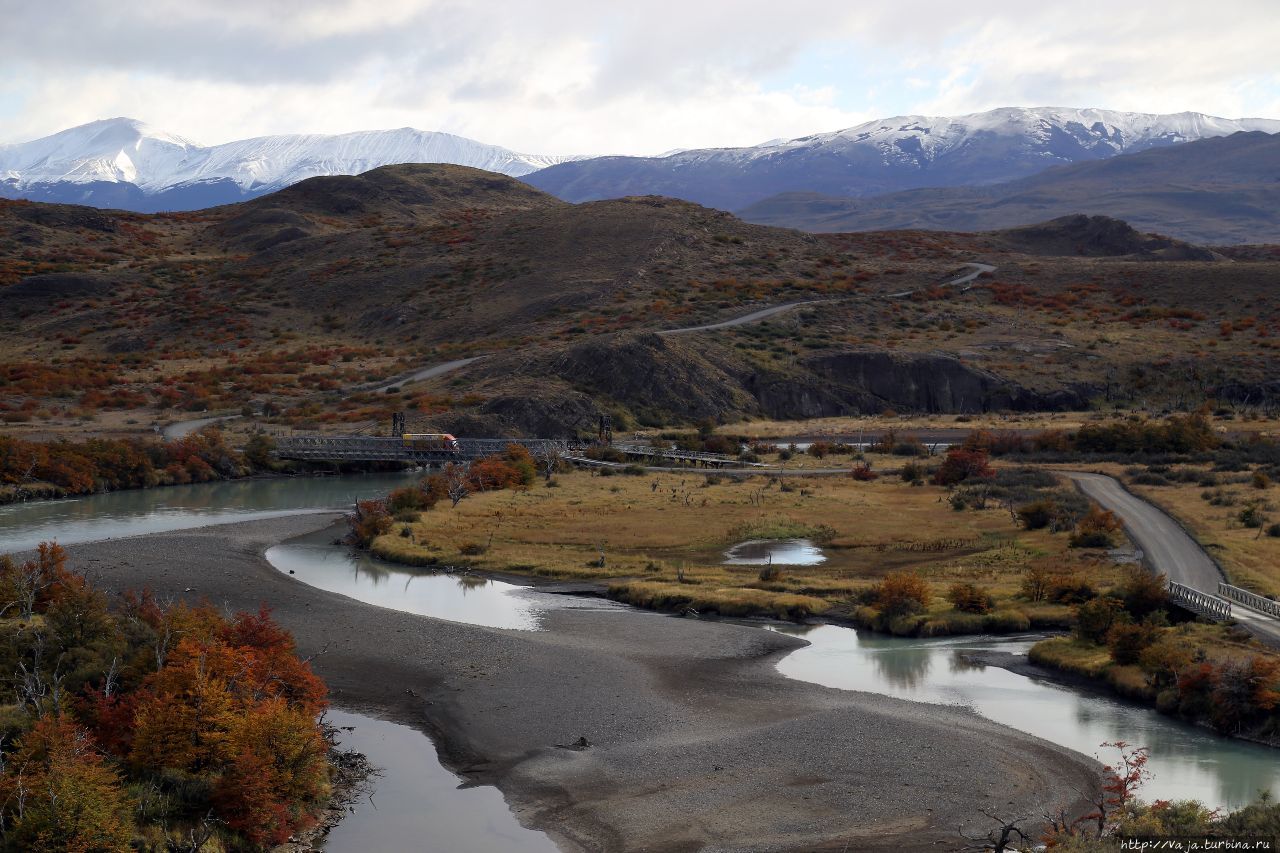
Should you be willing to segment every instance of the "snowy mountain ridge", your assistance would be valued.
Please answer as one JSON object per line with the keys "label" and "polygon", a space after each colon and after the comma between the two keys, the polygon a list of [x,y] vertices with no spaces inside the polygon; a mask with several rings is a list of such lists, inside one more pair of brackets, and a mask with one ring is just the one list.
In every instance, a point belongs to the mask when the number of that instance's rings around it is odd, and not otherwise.
{"label": "snowy mountain ridge", "polygon": [[875,120],[845,129],[747,147],[691,149],[656,157],[601,157],[559,164],[530,175],[525,180],[566,200],[576,202],[643,194],[669,195],[727,210],[740,210],[770,196],[788,192],[815,192],[833,196],[864,197],[917,188],[994,184],[1025,177],[1051,167],[1096,160],[1241,132],[1280,133],[1280,120],[1255,118],[1227,119],[1198,113],[1156,114],[1093,109],[1013,107],[953,117],[910,115]]}
{"label": "snowy mountain ridge", "polygon": [[[1108,150],[1117,155],[1163,144],[1173,144],[1246,131],[1280,132],[1280,120],[1255,118],[1227,119],[1199,113],[1155,114],[1093,109],[1047,108],[1001,108],[985,112],[952,117],[910,115],[875,120],[846,129],[741,149],[748,160],[784,152],[863,145],[873,146],[894,156],[930,160],[984,136],[1023,139],[1028,147],[1041,146],[1046,157],[1054,157],[1053,143],[1065,136],[1079,144]],[[918,140],[918,147],[901,144],[907,140]]]}
{"label": "snowy mountain ridge", "polygon": [[573,158],[522,154],[454,135],[406,128],[332,135],[308,134],[265,136],[206,147],[127,117],[96,121],[29,142],[0,146],[0,180],[12,191],[35,185],[53,184],[128,183],[149,194],[200,182],[231,181],[246,194],[261,194],[314,176],[358,174],[380,166],[403,163],[449,163],[465,165],[518,177]]}

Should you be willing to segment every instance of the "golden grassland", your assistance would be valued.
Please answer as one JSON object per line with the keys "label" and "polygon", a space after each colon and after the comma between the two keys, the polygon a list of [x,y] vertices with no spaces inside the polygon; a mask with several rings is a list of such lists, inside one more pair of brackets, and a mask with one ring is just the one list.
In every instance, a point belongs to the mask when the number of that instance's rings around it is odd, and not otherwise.
{"label": "golden grassland", "polygon": [[[963,433],[971,430],[1072,431],[1086,424],[1110,421],[1142,412],[1125,410],[1116,411],[1003,413],[995,412],[966,415],[944,414],[865,415],[793,420],[754,420],[723,425],[717,428],[716,433],[780,443],[791,437],[813,438],[826,436],[855,437],[861,432],[877,434],[889,430],[895,430],[904,440],[914,432],[952,431]],[[1214,419],[1214,427],[1218,432],[1236,434],[1280,435],[1280,419],[1257,417],[1249,418]],[[646,430],[651,435],[663,430]]]}
{"label": "golden grassland", "polygon": [[[997,612],[1018,611],[1012,626],[1063,624],[1069,619],[1069,607],[1029,603],[1017,597],[1023,574],[1032,566],[1079,573],[1101,587],[1115,582],[1121,571],[1103,554],[1068,549],[1065,535],[1021,530],[1004,509],[953,511],[939,487],[910,485],[893,476],[866,483],[842,476],[789,482],[764,475],[718,479],[694,472],[602,477],[585,471],[558,475],[553,488],[540,481],[528,490],[483,493],[468,498],[452,509],[446,501],[372,542],[376,555],[403,563],[456,565],[564,579],[588,579],[609,584],[612,596],[635,603],[665,609],[711,610],[727,615],[762,613],[792,618],[818,613],[856,617],[855,597],[893,570],[920,572],[935,594],[925,619],[955,618],[969,630],[982,630],[981,620],[960,619],[944,596],[951,583],[973,582],[995,597]],[[759,566],[722,566],[724,550],[746,539],[806,537],[820,541],[829,559],[816,567],[779,567],[778,576],[762,580]],[[883,456],[876,468],[896,469],[902,460]]]}
{"label": "golden grassland", "polygon": [[881,414],[790,420],[754,420],[723,425],[715,431],[722,434],[772,440],[789,437],[857,436],[859,432],[877,433],[892,429],[904,437],[915,431],[991,429],[1016,429],[1023,430],[1074,429],[1097,418],[1095,412],[1077,413],[1026,413],[1008,414],[988,413],[968,415],[943,414],[925,415],[920,414],[889,416]]}

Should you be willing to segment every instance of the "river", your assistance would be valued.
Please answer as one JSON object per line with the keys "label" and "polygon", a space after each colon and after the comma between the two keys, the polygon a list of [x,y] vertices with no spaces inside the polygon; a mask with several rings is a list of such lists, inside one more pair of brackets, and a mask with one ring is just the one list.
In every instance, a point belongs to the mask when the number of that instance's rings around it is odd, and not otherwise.
{"label": "river", "polygon": [[[844,689],[874,692],[924,702],[966,705],[986,717],[1087,754],[1098,754],[1101,742],[1120,740],[1151,748],[1154,778],[1144,790],[1147,798],[1197,798],[1212,806],[1235,807],[1250,801],[1262,789],[1280,790],[1280,761],[1275,750],[1227,739],[1107,695],[1065,687],[996,668],[971,665],[962,654],[967,650],[1024,651],[1033,641],[1027,638],[953,638],[913,640],[875,636],[836,626],[773,626],[808,639],[812,644],[785,657],[777,666],[783,675]],[[411,480],[412,475],[386,474],[242,481],[124,492],[58,501],[0,507],[0,553],[30,548],[40,541],[80,542],[307,511],[344,508]],[[625,619],[626,608],[539,593],[516,585],[463,576],[440,575],[356,556],[317,535],[270,550],[272,564],[308,583],[375,604],[441,618],[526,630],[538,630],[538,613],[550,607],[612,607]],[[421,774],[456,785],[434,758],[434,749],[424,734],[365,718],[350,743],[388,743],[386,763],[404,764],[395,757],[413,750]],[[362,842],[345,840],[359,823],[355,818],[334,836],[332,850],[375,849],[379,841],[401,830],[422,841],[433,834],[426,809],[409,806],[378,814],[378,825],[409,821],[409,827],[370,829]],[[506,849],[544,850],[545,836],[534,832],[515,845],[506,836],[527,832],[512,820],[495,829],[489,844],[507,844]],[[373,801],[400,802],[406,789],[387,774]],[[436,783],[408,783],[411,801],[428,799]],[[477,806],[480,824],[491,823],[487,806]]]}

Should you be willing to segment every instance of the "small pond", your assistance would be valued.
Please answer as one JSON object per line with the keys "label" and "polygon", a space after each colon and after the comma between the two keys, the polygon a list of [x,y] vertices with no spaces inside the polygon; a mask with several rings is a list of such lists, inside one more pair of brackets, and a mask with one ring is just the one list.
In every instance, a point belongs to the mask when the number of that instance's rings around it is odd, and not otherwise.
{"label": "small pond", "polygon": [[321,846],[331,853],[375,853],[379,851],[448,851],[452,853],[556,853],[557,847],[544,833],[521,827],[497,789],[487,786],[461,787],[461,780],[441,765],[432,740],[414,728],[347,711],[329,710],[328,721],[339,728],[341,746],[361,752],[382,773],[371,782],[372,793],[352,806],[350,812],[330,833]]}
{"label": "small pond", "polygon": [[540,593],[529,587],[488,579],[477,575],[443,573],[386,562],[364,553],[332,544],[337,528],[331,528],[267,549],[266,559],[276,568],[308,584],[378,606],[451,621],[500,628],[538,630],[542,613],[554,609],[623,610],[621,605],[598,599]]}
{"label": "small pond", "polygon": [[808,539],[789,539],[785,540],[751,540],[736,544],[725,552],[723,565],[756,565],[805,566],[821,564],[827,559],[821,548]]}

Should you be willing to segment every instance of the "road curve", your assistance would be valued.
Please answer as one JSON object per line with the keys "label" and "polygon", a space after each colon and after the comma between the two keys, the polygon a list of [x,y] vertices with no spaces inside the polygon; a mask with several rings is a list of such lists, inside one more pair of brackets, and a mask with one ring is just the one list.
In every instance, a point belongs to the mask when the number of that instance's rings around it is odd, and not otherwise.
{"label": "road curve", "polygon": [[[961,292],[967,291],[975,280],[982,274],[993,272],[999,267],[993,265],[977,262],[968,262],[966,266],[974,267],[973,271],[948,282],[941,286],[960,288]],[[890,298],[903,298],[925,289],[914,289],[890,294]]]}
{"label": "road curve", "polygon": [[161,435],[166,441],[170,441],[182,438],[206,426],[234,419],[241,418],[239,414],[215,416],[171,423],[161,428]]}
{"label": "road curve", "polygon": [[353,391],[370,391],[376,393],[384,392],[388,389],[397,387],[408,383],[422,381],[438,377],[457,370],[485,357],[483,356],[474,356],[433,365],[376,385],[349,389]]}
{"label": "road curve", "polygon": [[[686,334],[704,331],[711,331],[741,326],[757,322],[801,306],[831,303],[840,299],[826,299],[802,300],[760,309],[739,317],[715,323],[698,326],[657,331],[657,335],[668,336]],[[982,274],[994,271],[998,267],[988,264],[972,262],[965,265],[975,269],[971,272],[945,283],[943,287],[958,287],[969,284]],[[910,290],[889,294],[890,298],[906,297],[918,291]]]}
{"label": "road curve", "polygon": [[[1219,582],[1224,580],[1218,567],[1205,551],[1175,520],[1158,508],[1124,489],[1114,478],[1105,475],[1080,472],[1066,472],[1068,476],[1085,495],[1121,518],[1129,535],[1141,549],[1149,566],[1173,581],[1205,593],[1216,595]],[[1280,622],[1233,602],[1232,613],[1235,619],[1269,644],[1280,645]]]}

